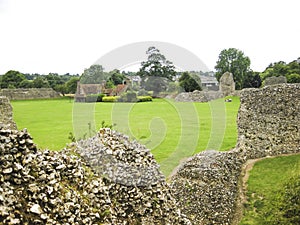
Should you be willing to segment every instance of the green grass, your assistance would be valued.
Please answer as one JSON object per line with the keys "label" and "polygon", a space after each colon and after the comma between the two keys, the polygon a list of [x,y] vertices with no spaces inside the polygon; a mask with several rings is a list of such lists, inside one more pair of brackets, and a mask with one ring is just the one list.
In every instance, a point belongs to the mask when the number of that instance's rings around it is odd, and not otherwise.
{"label": "green grass", "polygon": [[181,159],[188,157],[196,153],[207,149],[224,150],[228,150],[234,147],[236,143],[237,137],[236,119],[239,106],[239,99],[233,96],[233,102],[229,103],[225,103],[223,99],[216,100],[209,103],[180,103],[170,100],[156,99],[152,102],[132,103],[74,103],[66,98],[51,100],[40,100],[12,101],[14,113],[14,117],[19,129],[27,128],[40,148],[47,148],[55,150],[61,149],[70,141],[68,138],[70,132],[74,133],[77,138],[80,137],[93,135],[95,130],[99,129],[102,121],[104,121],[108,124],[116,123],[115,129],[126,134],[144,144],[151,149],[156,159],[161,165],[162,170],[168,175]]}
{"label": "green grass", "polygon": [[256,163],[250,173],[248,184],[247,195],[248,201],[245,206],[244,216],[240,224],[245,225],[272,224],[271,222],[275,212],[279,210],[276,208],[278,204],[278,196],[283,188],[284,184],[293,173],[296,169],[300,170],[300,155],[294,155],[290,156],[284,156],[273,158],[265,159]]}

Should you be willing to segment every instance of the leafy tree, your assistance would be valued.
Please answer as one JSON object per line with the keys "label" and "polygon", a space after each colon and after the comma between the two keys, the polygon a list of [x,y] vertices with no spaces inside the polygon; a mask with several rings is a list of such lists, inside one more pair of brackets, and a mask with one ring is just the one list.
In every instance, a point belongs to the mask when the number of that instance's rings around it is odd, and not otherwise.
{"label": "leafy tree", "polygon": [[1,87],[2,88],[19,88],[20,85],[22,81],[26,80],[25,75],[21,73],[18,71],[11,70],[2,76]]}
{"label": "leafy tree", "polygon": [[141,84],[142,88],[148,91],[153,91],[153,96],[158,96],[160,92],[167,90],[170,82],[167,78],[161,77],[151,76],[147,76],[149,77],[144,77],[141,82]]}
{"label": "leafy tree", "polygon": [[125,78],[126,77],[122,74],[121,74],[119,70],[114,70],[109,73],[110,77],[108,80],[109,82],[110,80],[113,84],[114,85],[123,84],[123,82]]}
{"label": "leafy tree", "polygon": [[48,79],[46,79],[41,76],[37,77],[33,80],[33,87],[36,88],[49,88],[50,86],[47,80]]}
{"label": "leafy tree", "polygon": [[33,86],[33,82],[26,79],[24,80],[20,83],[19,88],[32,88]]}
{"label": "leafy tree", "polygon": [[65,84],[65,91],[66,93],[70,93],[74,94],[76,92],[77,88],[77,83],[79,80],[79,78],[78,77],[74,77],[72,78],[68,81]]}
{"label": "leafy tree", "polygon": [[62,78],[62,76],[61,76],[56,73],[49,73],[49,74],[45,76],[45,77],[48,82],[50,86],[50,87],[54,89],[56,87],[54,86],[60,85],[65,83]]}
{"label": "leafy tree", "polygon": [[300,83],[300,74],[295,73],[291,73],[293,74],[290,74],[286,76],[287,78],[287,82],[290,83]]}
{"label": "leafy tree", "polygon": [[201,82],[199,82],[200,79],[197,80],[197,75],[192,76],[192,75],[187,72],[184,72],[179,79],[179,85],[187,92],[191,92],[195,90],[202,90],[201,86]]}
{"label": "leafy tree", "polygon": [[175,68],[172,62],[168,61],[163,54],[161,54],[159,50],[152,46],[153,47],[149,47],[146,53],[148,56],[148,60],[141,63],[142,67],[140,69],[137,73],[138,76],[144,77],[148,76],[163,77],[172,80],[175,75],[176,75]]}
{"label": "leafy tree", "polygon": [[105,88],[109,88],[107,89],[114,88],[115,87],[113,81],[109,80],[108,80],[105,85]]}
{"label": "leafy tree", "polygon": [[156,48],[152,46],[153,47],[149,47],[146,53],[148,56],[148,60],[141,63],[141,67],[137,73],[137,75],[141,77],[142,79],[141,84],[144,89],[149,91],[153,91],[154,95],[158,95],[160,91],[164,91],[166,90],[168,86],[168,82],[172,81],[176,74],[175,69],[175,68],[172,62],[168,61],[164,55],[160,53],[160,51]]}
{"label": "leafy tree", "polygon": [[299,60],[295,60],[287,64],[288,63],[282,62],[284,61],[275,62],[277,63],[272,63],[261,73],[260,74],[261,79],[263,82],[266,78],[274,76],[278,77],[279,76],[284,76],[287,78],[287,82],[290,83],[299,83],[300,81],[300,65]]}
{"label": "leafy tree", "polygon": [[216,77],[218,81],[219,81],[221,77],[225,72],[229,72],[233,74],[233,76],[235,83],[237,89],[241,89],[243,87],[243,83],[245,78],[250,70],[250,62],[251,64],[249,57],[245,56],[243,52],[237,49],[233,48],[228,48],[230,49],[226,49],[222,50],[219,56],[217,63],[215,67],[216,71]]}
{"label": "leafy tree", "polygon": [[243,88],[259,88],[261,86],[262,82],[260,77],[259,72],[257,72],[249,71],[245,77],[244,80],[243,84]]}
{"label": "leafy tree", "polygon": [[84,72],[81,77],[80,80],[81,83],[86,84],[100,84],[104,81],[106,81],[109,75],[105,72],[104,73],[104,69],[101,65],[93,64],[95,65],[91,65],[90,68],[84,70]]}
{"label": "leafy tree", "polygon": [[66,84],[59,84],[57,85],[56,85],[53,89],[58,92],[62,94],[64,96],[67,92],[68,94],[68,88],[67,90]]}

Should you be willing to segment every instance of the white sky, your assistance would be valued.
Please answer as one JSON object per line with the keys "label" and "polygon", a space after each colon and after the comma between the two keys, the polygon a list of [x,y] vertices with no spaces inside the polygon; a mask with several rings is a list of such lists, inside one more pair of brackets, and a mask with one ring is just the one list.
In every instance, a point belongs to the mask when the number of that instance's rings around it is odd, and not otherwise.
{"label": "white sky", "polygon": [[69,73],[81,73],[103,55],[118,47],[140,41],[162,41],[178,45],[196,54],[212,71],[222,49],[233,47],[242,50],[251,60],[251,69],[262,72],[271,62],[281,61],[289,62],[300,57],[300,25],[299,0],[205,0],[186,0],[182,1],[156,0],[147,1],[139,0],[111,0],[107,1],[95,0],[0,0],[0,75],[12,69],[25,73],[43,73],[56,72],[60,74]]}

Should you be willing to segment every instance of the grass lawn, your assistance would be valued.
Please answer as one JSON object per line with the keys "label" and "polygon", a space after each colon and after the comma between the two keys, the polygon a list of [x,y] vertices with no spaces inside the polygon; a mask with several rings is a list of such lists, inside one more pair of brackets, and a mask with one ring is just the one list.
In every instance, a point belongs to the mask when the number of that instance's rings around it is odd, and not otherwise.
{"label": "grass lawn", "polygon": [[250,173],[250,176],[248,182],[248,187],[247,194],[248,202],[245,206],[245,210],[243,219],[240,224],[245,225],[274,224],[271,223],[273,214],[278,203],[277,197],[284,184],[295,170],[299,171],[300,167],[300,155],[294,155],[290,156],[284,156],[273,158],[265,159],[256,163]]}
{"label": "grass lawn", "polygon": [[131,103],[75,103],[71,100],[66,98],[47,100],[36,100],[12,101],[14,117],[19,129],[27,128],[40,148],[47,148],[55,150],[61,149],[70,141],[68,138],[70,131],[77,137],[93,135],[94,131],[100,128],[102,120],[109,124],[116,124],[115,129],[130,136],[130,137],[138,140],[152,150],[152,152],[165,174],[169,174],[182,158],[188,157],[196,153],[207,149],[228,150],[235,146],[237,137],[236,119],[239,106],[239,98],[233,97],[233,102],[229,103],[225,103],[223,99],[216,100],[209,103],[180,103],[170,100],[160,99],[156,99],[152,102],[139,103],[135,104]]}

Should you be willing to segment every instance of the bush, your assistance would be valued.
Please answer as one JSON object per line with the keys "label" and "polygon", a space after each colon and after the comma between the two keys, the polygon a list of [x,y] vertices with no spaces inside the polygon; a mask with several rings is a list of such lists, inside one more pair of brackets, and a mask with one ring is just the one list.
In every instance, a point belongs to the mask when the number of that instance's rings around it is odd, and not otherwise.
{"label": "bush", "polygon": [[103,97],[105,97],[105,94],[94,94],[86,96],[86,102],[102,102]]}
{"label": "bush", "polygon": [[107,96],[102,98],[102,102],[114,102],[119,101],[117,100],[121,97],[117,96]]}
{"label": "bush", "polygon": [[298,174],[294,174],[287,182],[285,185],[284,189],[282,192],[282,196],[281,198],[279,212],[282,213],[280,218],[276,218],[277,220],[282,222],[282,224],[300,224],[300,174],[298,171]]}
{"label": "bush", "polygon": [[145,102],[152,101],[152,97],[150,96],[138,96],[137,99],[138,97],[138,102]]}
{"label": "bush", "polygon": [[138,92],[138,96],[145,96],[150,94],[144,89],[140,89]]}
{"label": "bush", "polygon": [[284,184],[282,189],[278,194],[277,192],[276,201],[273,203],[274,207],[270,207],[268,211],[263,215],[262,221],[267,217],[270,219],[266,223],[261,224],[287,225],[294,224],[300,224],[300,171],[299,173],[300,164],[298,165],[288,180]]}
{"label": "bush", "polygon": [[135,92],[127,92],[123,94],[122,94],[120,98],[117,100],[120,102],[137,102],[138,100],[137,96]]}

